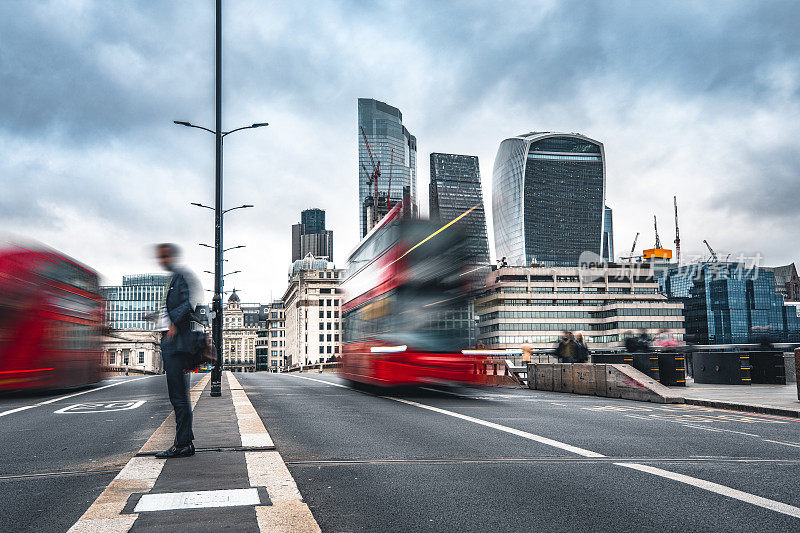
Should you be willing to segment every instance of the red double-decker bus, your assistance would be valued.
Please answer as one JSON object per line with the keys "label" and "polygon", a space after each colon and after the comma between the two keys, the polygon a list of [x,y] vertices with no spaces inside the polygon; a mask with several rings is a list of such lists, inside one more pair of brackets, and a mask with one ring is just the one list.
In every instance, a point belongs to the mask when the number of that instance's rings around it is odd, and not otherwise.
{"label": "red double-decker bus", "polygon": [[98,275],[94,271],[59,253],[40,247],[26,247],[11,244],[0,249],[0,391],[77,387],[102,380],[101,360],[104,307],[100,296]]}
{"label": "red double-decker bus", "polygon": [[343,300],[343,338],[341,375],[352,382],[383,386],[408,386],[430,384],[481,384],[483,376],[475,372],[477,361],[475,356],[462,353],[469,341],[466,278],[463,274],[469,262],[463,247],[464,240],[450,227],[438,228],[426,221],[412,220],[404,215],[402,203],[398,203],[363,239],[349,257],[346,276],[342,284]]}

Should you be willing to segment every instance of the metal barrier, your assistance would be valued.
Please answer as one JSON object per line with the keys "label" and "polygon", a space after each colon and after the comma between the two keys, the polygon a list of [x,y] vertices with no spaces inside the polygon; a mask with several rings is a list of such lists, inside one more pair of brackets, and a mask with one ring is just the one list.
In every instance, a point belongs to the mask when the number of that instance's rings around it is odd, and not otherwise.
{"label": "metal barrier", "polygon": [[318,371],[319,372],[331,371],[335,369],[341,368],[342,363],[339,361],[335,362],[316,363],[305,365],[294,365],[281,371],[281,373],[302,372]]}
{"label": "metal barrier", "polygon": [[156,375],[161,373],[137,368],[115,367],[107,366],[109,367],[103,367],[101,371],[108,373],[126,373],[133,374]]}

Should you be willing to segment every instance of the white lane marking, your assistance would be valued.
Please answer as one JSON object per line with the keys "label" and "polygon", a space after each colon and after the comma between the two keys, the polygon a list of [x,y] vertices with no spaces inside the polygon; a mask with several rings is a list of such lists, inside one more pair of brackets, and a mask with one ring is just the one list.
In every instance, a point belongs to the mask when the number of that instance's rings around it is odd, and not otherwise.
{"label": "white lane marking", "polygon": [[[616,465],[634,469],[691,485],[722,495],[795,517],[800,518],[800,508],[740,491],[726,486],[648,466],[634,463],[612,463]],[[601,454],[573,446],[550,439],[479,419],[416,402],[383,396],[384,398],[444,414],[510,433],[587,457],[607,457]],[[346,388],[345,386],[316,379],[297,376],[301,378]]]}
{"label": "white lane marking", "polygon": [[146,494],[142,496],[134,509],[134,513],[186,509],[211,508],[259,505],[261,501],[256,488],[247,488],[243,489],[234,489],[153,494]]}
{"label": "white lane marking", "polygon": [[155,375],[149,375],[143,377],[120,381],[103,386],[59,397],[32,405],[22,407],[0,412],[0,417],[36,407],[46,405],[77,396],[101,390],[119,385],[153,377]]}
{"label": "white lane marking", "polygon": [[[495,429],[573,453],[586,457],[606,457],[602,454],[584,449],[524,431],[479,419],[451,411],[404,399],[385,396],[380,396],[383,398],[425,409],[475,423],[481,425]],[[309,380],[350,389],[350,387],[330,382],[302,376],[296,376],[298,377]]]}
{"label": "white lane marking", "polygon": [[353,388],[345,385],[333,382],[312,378],[304,376],[295,375],[295,377],[308,380],[313,381],[324,384],[338,387],[352,390],[356,391]]}
{"label": "white lane marking", "polygon": [[766,442],[774,443],[789,446],[800,448],[800,444],[783,442],[766,439],[762,439]]}
{"label": "white lane marking", "polygon": [[9,410],[2,412],[0,412],[0,417],[12,414],[18,412],[33,408],[38,406],[38,404],[34,405],[30,405],[17,408]]}
{"label": "white lane marking", "polygon": [[143,405],[147,400],[140,400],[137,401],[94,402],[74,404],[54,411],[54,414],[91,413],[103,413],[116,411],[133,410]]}
{"label": "white lane marking", "polygon": [[605,457],[604,455],[568,444],[524,431],[494,423],[455,412],[404,399],[382,396],[384,398],[454,417],[518,436],[550,446],[557,448],[586,457]]}
{"label": "white lane marking", "polygon": [[758,496],[715,483],[685,475],[676,473],[645,465],[634,463],[614,463],[615,465],[629,468],[700,488],[721,495],[748,503],[797,518],[800,518],[800,508],[787,504]]}

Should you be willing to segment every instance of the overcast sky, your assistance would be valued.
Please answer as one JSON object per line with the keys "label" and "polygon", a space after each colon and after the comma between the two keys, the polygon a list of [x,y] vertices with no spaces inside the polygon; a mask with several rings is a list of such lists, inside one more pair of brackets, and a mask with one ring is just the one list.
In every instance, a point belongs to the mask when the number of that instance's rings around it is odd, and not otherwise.
{"label": "overcast sky", "polygon": [[[662,242],[674,240],[672,195],[678,195],[683,253],[702,252],[705,237],[719,253],[762,253],[768,266],[800,260],[798,237],[800,181],[800,2],[505,1],[501,2],[281,2],[226,0],[224,16],[224,129],[266,120],[271,126],[230,135],[225,144],[225,205],[255,204],[257,208],[232,212],[225,221],[225,246],[247,245],[228,254],[227,269],[244,271],[230,277],[225,289],[238,288],[244,301],[265,301],[284,294],[290,257],[290,228],[305,207],[325,208],[339,267],[357,241],[357,97],[377,98],[401,109],[406,127],[417,137],[420,204],[426,213],[430,151],[479,155],[487,214],[491,206],[492,165],[501,140],[531,130],[579,132],[604,143],[607,162],[607,204],[613,208],[616,254],[625,254],[639,230],[641,245],[653,245],[652,215],[658,215]],[[122,274],[157,271],[150,245],[171,240],[185,247],[186,262],[199,274],[206,288],[212,288],[212,252],[195,243],[213,243],[213,213],[188,204],[214,202],[214,142],[211,134],[172,125],[174,119],[214,127],[214,1],[71,1],[39,2],[3,0],[0,4],[0,230],[46,243],[97,269],[106,283],[120,283]]]}

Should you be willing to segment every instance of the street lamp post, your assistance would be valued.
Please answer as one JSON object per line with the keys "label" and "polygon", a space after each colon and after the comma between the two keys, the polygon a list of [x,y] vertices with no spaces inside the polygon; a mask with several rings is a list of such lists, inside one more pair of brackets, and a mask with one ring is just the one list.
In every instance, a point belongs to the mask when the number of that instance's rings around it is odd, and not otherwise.
{"label": "street lamp post", "polygon": [[217,358],[211,374],[211,396],[221,397],[222,349],[222,274],[223,210],[222,205],[223,137],[231,133],[245,129],[267,126],[267,123],[256,123],[225,132],[222,131],[222,0],[216,0],[215,91],[215,101],[216,118],[214,130],[199,126],[183,121],[174,121],[175,124],[205,130],[215,135],[216,152],[215,171],[215,270],[214,293],[212,304],[214,315],[212,326],[212,335],[213,343],[217,352]]}

